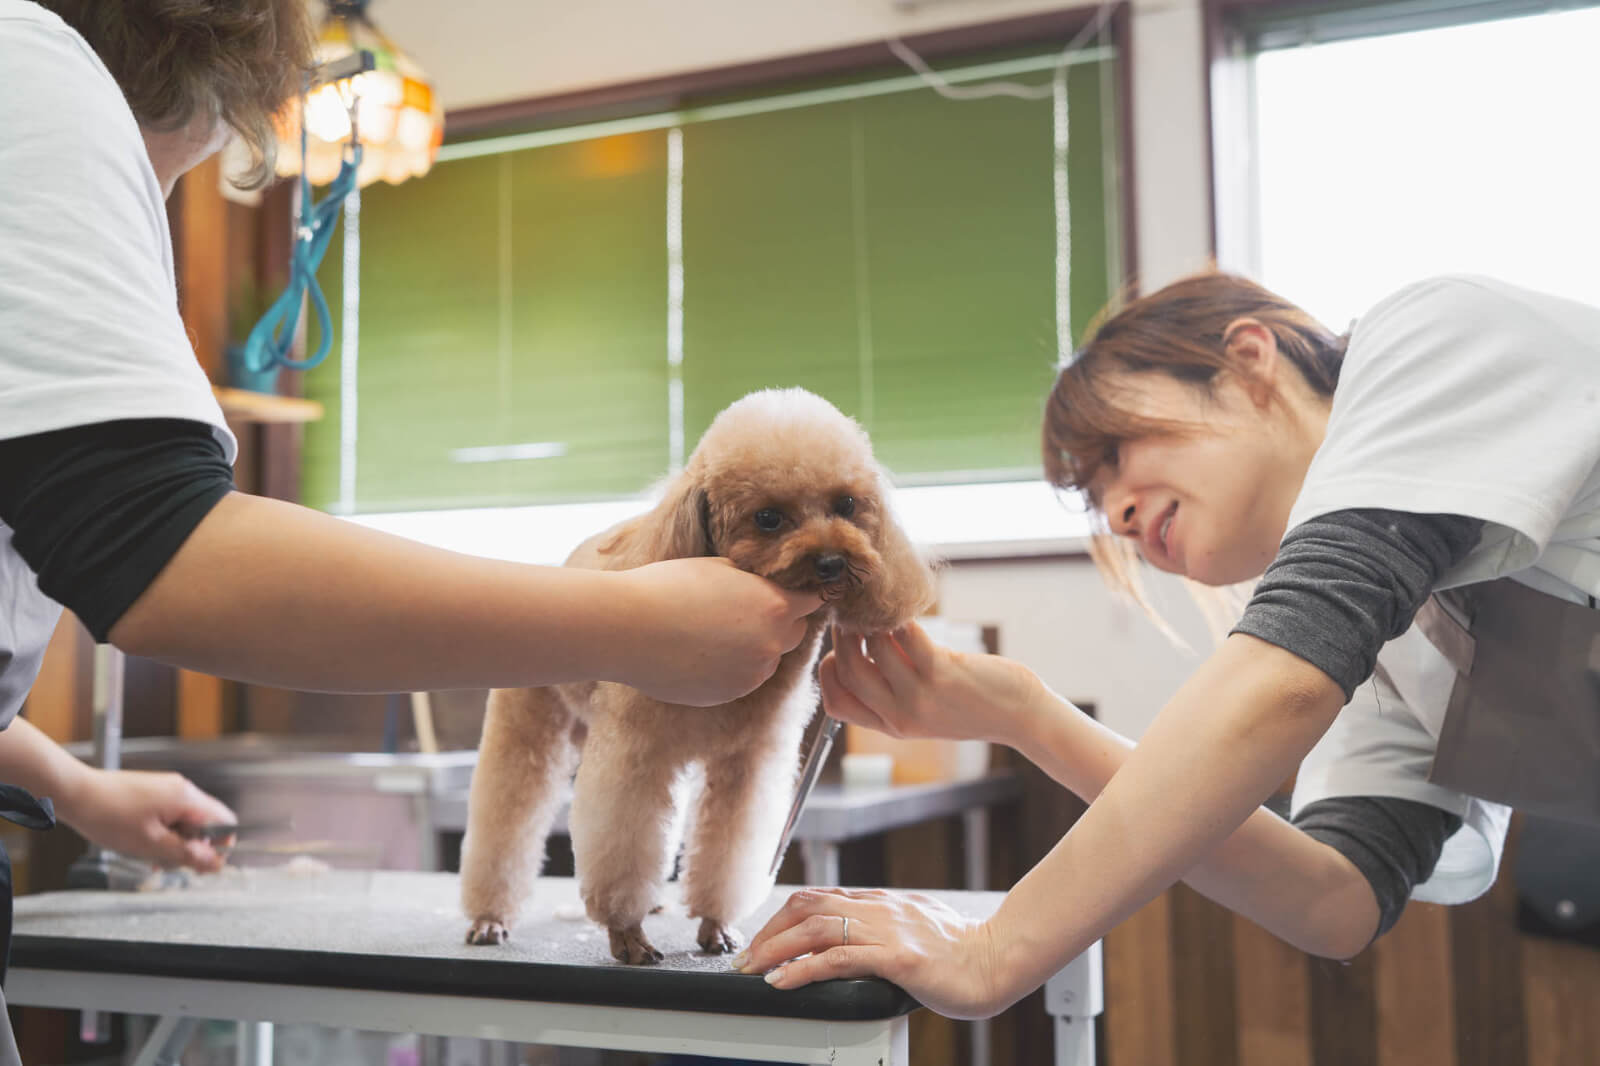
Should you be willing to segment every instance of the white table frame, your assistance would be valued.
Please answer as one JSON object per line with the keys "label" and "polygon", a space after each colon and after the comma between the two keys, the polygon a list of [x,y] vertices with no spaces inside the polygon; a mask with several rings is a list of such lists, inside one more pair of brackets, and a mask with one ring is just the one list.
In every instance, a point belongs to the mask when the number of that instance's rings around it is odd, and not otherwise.
{"label": "white table frame", "polygon": [[8,975],[7,1001],[12,1005],[101,1010],[163,1016],[146,1050],[175,1031],[169,1017],[230,1019],[248,1022],[313,1024],[388,1032],[628,1051],[688,1054],[823,1066],[910,1066],[907,1016],[871,1021],[847,1022],[629,1008],[442,995],[15,968]]}
{"label": "white table frame", "polygon": [[[191,1027],[184,1019],[226,1019],[240,1021],[240,1066],[267,1066],[271,1061],[272,1024],[312,1024],[387,1032],[641,1052],[672,1053],[823,1066],[910,1066],[908,1016],[850,1022],[540,1002],[494,998],[98,973],[14,967],[7,978],[9,1004],[161,1016],[137,1061],[139,1066],[174,1062]],[[1046,984],[1046,1006],[1055,1019],[1055,1066],[1094,1066],[1094,1017],[1103,1010],[1101,951],[1098,943]]]}

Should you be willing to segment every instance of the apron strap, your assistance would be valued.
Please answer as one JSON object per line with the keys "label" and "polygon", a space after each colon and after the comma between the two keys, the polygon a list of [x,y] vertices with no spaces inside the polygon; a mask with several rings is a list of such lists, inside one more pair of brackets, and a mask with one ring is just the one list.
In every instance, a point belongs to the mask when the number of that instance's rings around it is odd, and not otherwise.
{"label": "apron strap", "polygon": [[[1476,652],[1475,642],[1468,628],[1471,623],[1469,614],[1466,624],[1460,621],[1441,603],[1438,595],[1430,595],[1416,614],[1414,622],[1432,644],[1454,667],[1457,673],[1464,676],[1471,674]],[[1464,607],[1470,611],[1470,603],[1463,603]]]}

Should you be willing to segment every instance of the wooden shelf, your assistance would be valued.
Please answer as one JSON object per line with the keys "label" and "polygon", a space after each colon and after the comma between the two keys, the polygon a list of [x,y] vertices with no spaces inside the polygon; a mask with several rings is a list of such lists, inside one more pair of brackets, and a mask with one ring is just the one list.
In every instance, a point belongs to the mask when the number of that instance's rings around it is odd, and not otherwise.
{"label": "wooden shelf", "polygon": [[225,416],[231,420],[250,423],[301,423],[319,420],[324,414],[323,405],[317,401],[233,388],[215,387],[213,390]]}

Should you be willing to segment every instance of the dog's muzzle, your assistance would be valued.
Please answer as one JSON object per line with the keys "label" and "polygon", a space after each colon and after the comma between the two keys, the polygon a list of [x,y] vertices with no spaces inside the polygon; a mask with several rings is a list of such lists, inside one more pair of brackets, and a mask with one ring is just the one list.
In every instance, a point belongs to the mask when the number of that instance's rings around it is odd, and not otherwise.
{"label": "dog's muzzle", "polygon": [[837,553],[821,553],[814,558],[814,567],[817,578],[825,583],[831,583],[844,576],[848,569],[847,559],[841,554]]}

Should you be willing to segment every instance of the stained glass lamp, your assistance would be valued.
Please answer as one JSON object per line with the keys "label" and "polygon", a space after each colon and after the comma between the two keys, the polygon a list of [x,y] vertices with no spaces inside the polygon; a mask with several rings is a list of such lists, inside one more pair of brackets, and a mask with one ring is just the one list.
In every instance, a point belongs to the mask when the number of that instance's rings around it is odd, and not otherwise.
{"label": "stained glass lamp", "polygon": [[[344,146],[351,134],[350,97],[357,96],[356,131],[364,153],[356,180],[362,188],[380,179],[395,184],[428,172],[442,142],[443,110],[431,83],[414,60],[392,42],[367,16],[368,0],[329,0],[327,14],[319,32],[317,63],[330,64],[364,49],[373,55],[373,68],[352,78],[315,87],[305,101],[307,176],[313,185],[327,184],[337,175]],[[285,177],[300,171],[299,105],[286,112],[281,128],[278,170]]]}

